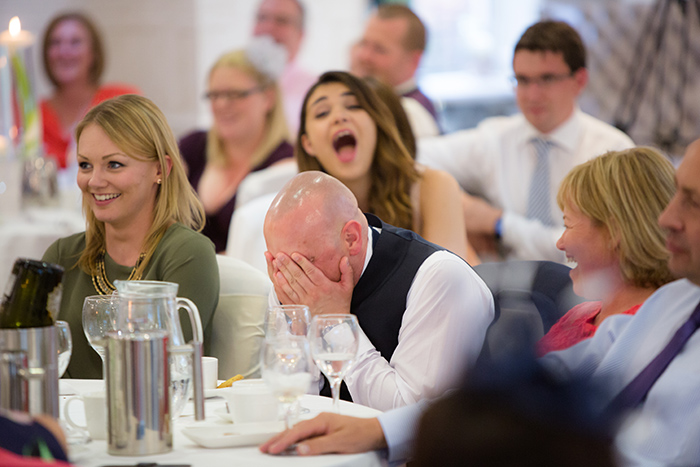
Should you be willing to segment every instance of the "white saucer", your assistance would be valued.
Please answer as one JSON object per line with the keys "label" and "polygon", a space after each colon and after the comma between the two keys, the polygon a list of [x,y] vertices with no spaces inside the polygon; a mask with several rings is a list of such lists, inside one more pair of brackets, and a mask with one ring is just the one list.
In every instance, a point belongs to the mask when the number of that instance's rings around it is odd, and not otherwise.
{"label": "white saucer", "polygon": [[230,413],[224,408],[222,408],[214,410],[214,414],[216,415],[223,420],[229,423],[233,423],[232,417]]}
{"label": "white saucer", "polygon": [[210,448],[219,448],[249,446],[259,445],[284,429],[284,423],[280,421],[275,422],[251,423],[217,427],[211,426],[203,426],[199,427],[195,426],[182,428],[182,433],[196,443],[203,447]]}
{"label": "white saucer", "polygon": [[[221,391],[227,388],[215,388],[213,389],[205,389],[204,391],[204,395],[205,399],[207,399],[219,397],[223,397]],[[193,391],[191,395],[190,394],[190,399],[193,399],[194,395]]]}

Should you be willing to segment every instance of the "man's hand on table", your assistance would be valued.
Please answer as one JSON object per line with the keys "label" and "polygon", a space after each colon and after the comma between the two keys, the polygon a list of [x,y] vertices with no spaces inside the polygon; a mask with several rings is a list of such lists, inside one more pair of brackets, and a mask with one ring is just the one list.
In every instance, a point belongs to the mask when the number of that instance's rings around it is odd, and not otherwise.
{"label": "man's hand on table", "polygon": [[354,285],[354,274],[347,257],[341,258],[338,268],[341,275],[340,280],[336,282],[330,279],[308,259],[297,253],[292,253],[291,257],[284,253],[280,253],[274,258],[269,252],[265,252],[268,274],[272,281],[277,297],[282,304],[303,304],[308,306],[312,315],[335,313],[349,313]]}
{"label": "man's hand on table", "polygon": [[386,448],[386,441],[380,424],[377,418],[359,418],[329,413],[323,413],[312,419],[299,422],[294,427],[275,436],[259,447],[261,452],[271,454],[279,454],[298,442],[295,451],[300,455],[316,455],[332,453],[348,454],[366,452]]}

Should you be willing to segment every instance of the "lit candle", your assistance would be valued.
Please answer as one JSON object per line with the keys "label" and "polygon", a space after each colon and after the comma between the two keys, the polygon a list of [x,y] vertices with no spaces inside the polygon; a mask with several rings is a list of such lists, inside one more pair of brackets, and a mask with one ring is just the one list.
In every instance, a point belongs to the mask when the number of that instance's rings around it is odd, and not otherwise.
{"label": "lit candle", "polygon": [[[2,103],[3,133],[15,144],[18,154],[26,158],[32,158],[39,155],[41,145],[40,141],[41,133],[40,117],[34,90],[33,68],[31,58],[31,47],[34,42],[34,37],[30,32],[22,30],[19,18],[15,16],[10,21],[8,30],[0,33],[0,62],[0,66],[0,74],[2,74]],[[9,74],[12,79],[6,79]]]}
{"label": "lit candle", "polygon": [[21,30],[21,24],[19,17],[15,16],[10,21],[8,30],[0,33],[0,44],[8,45],[10,49],[10,53],[13,53],[15,49],[25,48],[31,46],[34,42],[34,36],[28,31]]}
{"label": "lit candle", "polygon": [[11,77],[9,61],[9,53],[8,48],[4,45],[0,45],[0,104],[0,142],[0,159],[5,158],[13,158],[13,146],[10,142],[12,129],[14,125],[12,117],[12,112],[11,105],[12,101],[11,92]]}

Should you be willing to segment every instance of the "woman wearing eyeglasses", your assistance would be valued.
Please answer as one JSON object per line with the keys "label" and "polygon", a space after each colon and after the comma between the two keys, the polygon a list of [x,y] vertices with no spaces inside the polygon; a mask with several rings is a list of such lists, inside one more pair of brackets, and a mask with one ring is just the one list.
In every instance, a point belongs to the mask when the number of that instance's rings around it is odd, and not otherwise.
{"label": "woman wearing eyeglasses", "polygon": [[180,140],[180,149],[189,170],[188,179],[198,194],[206,212],[206,224],[202,232],[214,242],[217,252],[225,251],[229,228],[235,206],[237,190],[241,182],[249,173],[266,168],[275,163],[293,156],[293,148],[289,142],[289,136],[279,89],[275,80],[284,67],[285,60],[283,52],[267,38],[258,38],[246,49],[226,53],[215,62],[209,74],[208,90],[205,96],[210,102],[214,125],[207,131],[197,131]]}

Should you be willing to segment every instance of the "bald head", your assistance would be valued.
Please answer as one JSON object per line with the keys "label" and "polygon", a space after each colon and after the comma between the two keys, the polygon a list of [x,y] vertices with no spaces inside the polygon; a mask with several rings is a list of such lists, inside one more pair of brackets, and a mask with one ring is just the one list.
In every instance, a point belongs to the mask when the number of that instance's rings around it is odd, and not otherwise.
{"label": "bald head", "polygon": [[359,280],[366,251],[367,233],[367,221],[358,206],[356,199],[350,190],[338,180],[324,173],[315,171],[307,171],[298,175],[285,185],[273,201],[266,215],[264,226],[264,233],[268,250],[274,256],[283,253],[290,255],[295,252],[305,256],[324,272],[329,279],[335,280],[339,278],[338,263],[343,256],[347,256]]}
{"label": "bald head", "polygon": [[353,194],[346,186],[336,179],[324,173],[316,171],[308,171],[298,175],[285,185],[274,200],[267,214],[265,223],[283,221],[289,216],[293,216],[295,221],[313,225],[317,227],[343,224],[352,219],[358,219],[363,216],[358,207],[357,201]]}

